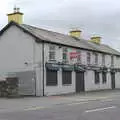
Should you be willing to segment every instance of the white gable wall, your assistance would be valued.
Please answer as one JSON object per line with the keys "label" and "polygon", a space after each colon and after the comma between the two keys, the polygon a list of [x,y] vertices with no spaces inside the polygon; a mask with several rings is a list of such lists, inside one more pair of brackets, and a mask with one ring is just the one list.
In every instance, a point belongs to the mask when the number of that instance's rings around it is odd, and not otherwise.
{"label": "white gable wall", "polygon": [[[27,69],[32,69],[31,65],[29,65],[29,64],[33,63],[33,40],[31,36],[30,38],[30,36],[26,34],[18,28],[15,26],[11,26],[0,38],[0,73],[3,72],[10,72],[19,71]],[[28,62],[28,66],[24,64],[26,63],[24,62]]]}
{"label": "white gable wall", "polygon": [[[13,72],[31,71],[36,71],[36,94],[38,95],[43,94],[40,92],[42,88],[41,78],[42,80],[42,56],[42,44],[39,44],[35,42],[35,39],[28,34],[25,34],[22,30],[15,26],[11,26],[10,28],[6,30],[0,38],[0,75],[1,75]],[[27,65],[24,63],[28,63]]]}

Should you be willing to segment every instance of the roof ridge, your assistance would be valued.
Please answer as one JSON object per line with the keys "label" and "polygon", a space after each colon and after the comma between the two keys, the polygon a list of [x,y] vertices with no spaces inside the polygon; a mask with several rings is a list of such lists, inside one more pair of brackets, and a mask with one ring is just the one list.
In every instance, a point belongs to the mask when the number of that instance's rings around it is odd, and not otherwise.
{"label": "roof ridge", "polygon": [[94,44],[95,43],[90,42],[87,40],[81,38],[79,39],[80,38],[75,38],[65,34],[57,32],[55,32],[44,29],[38,27],[25,24],[22,24],[20,25],[12,21],[13,22],[8,23],[0,32],[0,34],[1,36],[4,32],[5,31],[10,27],[12,26],[10,25],[14,25],[18,27],[24,31],[25,32],[36,38],[35,40],[38,42],[42,41],[45,42],[52,43],[56,44],[63,45],[71,47],[74,47],[87,50],[94,51],[102,53],[112,54],[120,56],[120,52],[111,47],[107,45],[102,44],[98,45]]}
{"label": "roof ridge", "polygon": [[25,24],[21,24],[23,25],[35,28],[36,29],[45,31],[54,33],[63,35],[68,36],[70,35],[68,35],[63,33],[52,31],[54,30],[49,30],[42,28],[31,25]]}

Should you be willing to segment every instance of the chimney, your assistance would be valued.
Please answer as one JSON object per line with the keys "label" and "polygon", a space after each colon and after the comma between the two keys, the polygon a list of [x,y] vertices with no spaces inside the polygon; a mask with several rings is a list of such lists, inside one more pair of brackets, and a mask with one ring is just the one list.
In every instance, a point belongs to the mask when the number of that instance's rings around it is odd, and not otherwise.
{"label": "chimney", "polygon": [[11,21],[13,21],[19,24],[22,24],[23,22],[23,16],[24,14],[20,12],[20,8],[13,7],[15,8],[12,10],[14,10],[13,13],[7,14],[8,18],[8,23]]}
{"label": "chimney", "polygon": [[69,34],[71,37],[80,38],[82,30],[81,32],[81,30],[75,29],[76,30],[71,30],[69,33]]}
{"label": "chimney", "polygon": [[101,37],[97,36],[95,36],[93,37],[90,38],[92,39],[88,40],[96,44],[100,44],[101,42]]}

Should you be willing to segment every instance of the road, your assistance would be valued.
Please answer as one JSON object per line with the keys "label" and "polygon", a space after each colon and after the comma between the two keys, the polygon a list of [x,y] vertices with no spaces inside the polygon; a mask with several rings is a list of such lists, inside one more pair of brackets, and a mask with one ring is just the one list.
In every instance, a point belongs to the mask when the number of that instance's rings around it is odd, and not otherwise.
{"label": "road", "polygon": [[[93,93],[85,95],[62,96],[58,96],[41,98],[32,98],[18,99],[3,100],[3,101],[8,104],[6,106],[1,104],[2,108],[0,110],[0,120],[119,120],[120,118],[120,91],[116,91],[112,92],[100,93],[99,92],[95,94]],[[11,103],[11,107],[10,105]],[[17,105],[18,103],[18,107]]]}

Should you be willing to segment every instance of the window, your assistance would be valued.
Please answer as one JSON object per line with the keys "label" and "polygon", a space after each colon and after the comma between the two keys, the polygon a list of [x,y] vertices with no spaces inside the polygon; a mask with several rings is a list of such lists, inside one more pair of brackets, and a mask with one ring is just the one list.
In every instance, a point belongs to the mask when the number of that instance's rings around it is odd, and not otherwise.
{"label": "window", "polygon": [[81,51],[79,50],[77,50],[77,63],[81,64]]}
{"label": "window", "polygon": [[62,84],[65,85],[72,84],[72,72],[70,71],[63,71],[62,74]]}
{"label": "window", "polygon": [[63,62],[66,63],[68,62],[68,49],[67,48],[63,48]]}
{"label": "window", "polygon": [[49,86],[56,86],[57,84],[57,71],[53,70],[48,70],[47,68],[46,75],[46,85]]}
{"label": "window", "polygon": [[100,83],[99,72],[96,72],[95,70],[95,84],[99,84]]}
{"label": "window", "polygon": [[87,52],[87,64],[89,65],[91,61],[91,56],[90,52]]}
{"label": "window", "polygon": [[49,60],[55,60],[55,46],[54,45],[50,45],[49,48]]}
{"label": "window", "polygon": [[105,56],[106,55],[102,54],[102,65],[105,66]]}
{"label": "window", "polygon": [[98,54],[96,53],[94,53],[95,57],[95,65],[98,65]]}
{"label": "window", "polygon": [[114,58],[115,57],[111,56],[111,66],[114,66]]}
{"label": "window", "polygon": [[102,79],[103,83],[106,83],[107,82],[106,73],[107,72],[102,72]]}

